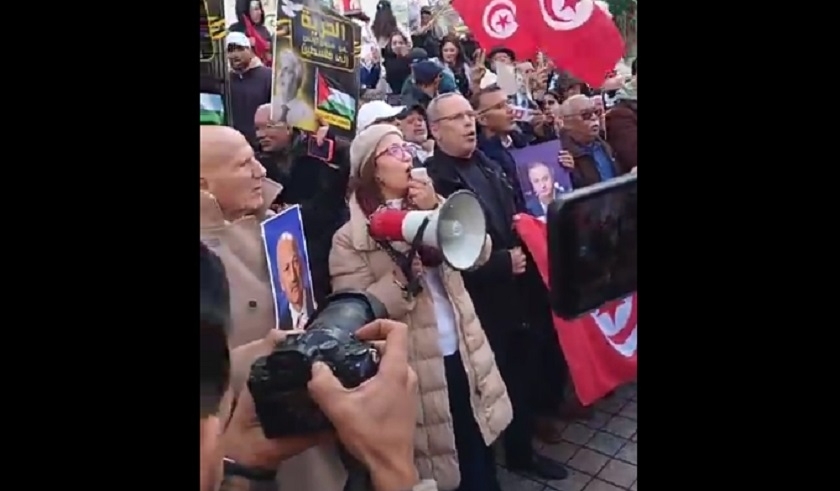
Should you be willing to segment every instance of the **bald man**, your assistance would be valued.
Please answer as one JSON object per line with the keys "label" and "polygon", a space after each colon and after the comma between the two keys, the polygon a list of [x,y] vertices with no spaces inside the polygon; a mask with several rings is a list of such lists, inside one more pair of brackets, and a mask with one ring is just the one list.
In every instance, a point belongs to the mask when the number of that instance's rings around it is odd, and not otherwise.
{"label": "bald man", "polygon": [[229,341],[232,348],[263,338],[275,325],[275,319],[269,274],[259,227],[260,221],[271,215],[268,205],[281,190],[279,185],[265,178],[265,168],[255,159],[253,151],[243,135],[230,127],[218,126],[200,126],[200,201],[201,205],[200,226],[201,239],[221,257],[226,268],[231,286],[231,298],[232,326]]}
{"label": "bald man", "polygon": [[602,110],[587,95],[577,94],[569,97],[560,105],[559,112],[563,120],[563,126],[559,133],[559,137],[563,149],[567,150],[573,157],[575,165],[572,171],[572,185],[576,189],[614,178],[622,173],[617,165],[611,147],[600,137]]}
{"label": "bald man", "polygon": [[[200,130],[200,201],[201,205],[200,238],[223,262],[230,287],[231,327],[228,342],[231,349],[263,338],[277,326],[269,271],[259,225],[261,221],[274,214],[268,209],[283,187],[265,177],[265,171],[242,134],[230,127],[202,126]],[[282,463],[276,479],[280,489],[342,491],[347,475],[335,445],[329,444],[312,448]],[[246,382],[247,370],[231,379],[231,391],[237,398]],[[275,491],[275,485],[266,487],[254,486],[251,491]]]}
{"label": "bald man", "polygon": [[300,253],[297,241],[291,233],[283,232],[278,240],[276,250],[278,282],[288,303],[286,311],[281,312],[279,325],[280,329],[303,329],[310,316],[314,310],[307,280],[304,261]]}

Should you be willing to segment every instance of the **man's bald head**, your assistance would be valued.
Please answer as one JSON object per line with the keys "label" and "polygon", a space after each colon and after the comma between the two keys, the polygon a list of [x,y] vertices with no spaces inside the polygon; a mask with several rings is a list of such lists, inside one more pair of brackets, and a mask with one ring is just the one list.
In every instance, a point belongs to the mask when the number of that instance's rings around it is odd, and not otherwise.
{"label": "man's bald head", "polygon": [[288,146],[291,139],[291,128],[287,125],[283,123],[278,123],[272,120],[271,115],[272,108],[271,104],[263,104],[255,111],[254,122],[257,136],[262,150],[268,152],[279,150]]}
{"label": "man's bald head", "polygon": [[262,181],[265,176],[265,169],[255,158],[253,150],[243,135],[235,129],[224,126],[200,126],[200,189],[213,195],[229,221],[256,211],[263,205]]}
{"label": "man's bald head", "polygon": [[255,120],[259,120],[262,119],[266,120],[270,120],[271,112],[271,103],[267,103],[259,106],[255,113]]}
{"label": "man's bald head", "polygon": [[211,126],[208,125],[200,127],[200,171],[203,176],[205,172],[210,172],[221,164],[235,157],[237,150],[241,149],[242,144],[248,145],[245,137],[239,132],[231,127],[223,126]]}

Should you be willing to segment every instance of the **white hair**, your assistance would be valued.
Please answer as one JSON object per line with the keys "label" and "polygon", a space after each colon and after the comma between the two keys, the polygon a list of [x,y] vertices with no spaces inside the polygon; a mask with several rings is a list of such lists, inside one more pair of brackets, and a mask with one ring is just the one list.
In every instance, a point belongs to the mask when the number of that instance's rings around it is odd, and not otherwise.
{"label": "white hair", "polygon": [[279,238],[278,242],[283,242],[288,241],[295,242],[295,238],[291,233],[286,231],[281,234]]}
{"label": "white hair", "polygon": [[588,101],[591,99],[587,96],[582,94],[576,94],[567,98],[560,106],[559,111],[562,116],[569,116],[575,113],[571,106],[576,101],[580,101],[584,100]]}
{"label": "white hair", "polygon": [[292,50],[286,49],[282,49],[278,55],[278,60],[280,68],[288,67],[292,70],[293,76],[293,83],[296,93],[299,89],[303,80],[303,64],[296,54]]}
{"label": "white hair", "polygon": [[445,100],[454,96],[459,96],[463,97],[460,93],[456,92],[449,92],[447,93],[439,94],[430,101],[426,110],[427,121],[430,123],[437,122],[440,116],[439,115],[440,111],[439,106],[443,100]]}

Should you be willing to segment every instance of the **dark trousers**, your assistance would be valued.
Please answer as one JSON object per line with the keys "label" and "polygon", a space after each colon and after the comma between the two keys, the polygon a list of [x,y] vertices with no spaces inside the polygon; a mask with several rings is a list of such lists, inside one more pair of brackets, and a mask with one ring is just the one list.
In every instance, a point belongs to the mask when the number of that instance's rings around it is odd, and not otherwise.
{"label": "dark trousers", "polygon": [[461,482],[456,491],[501,491],[496,474],[496,466],[493,450],[485,444],[479,428],[474,416],[470,400],[470,389],[463,362],[458,352],[444,358],[450,409],[452,415],[456,448],[458,454]]}
{"label": "dark trousers", "polygon": [[569,379],[569,371],[558,340],[553,324],[543,323],[531,326],[534,338],[533,355],[533,368],[535,372],[531,379],[532,380],[531,399],[535,413],[541,416],[555,416],[564,398]]}
{"label": "dark trousers", "polygon": [[533,456],[532,440],[534,427],[534,414],[532,385],[536,382],[533,376],[535,358],[533,353],[534,345],[531,332],[525,328],[506,336],[506,343],[497,343],[494,348],[497,364],[506,386],[513,409],[513,418],[503,435],[503,443],[507,465],[518,466],[524,466],[532,460]]}

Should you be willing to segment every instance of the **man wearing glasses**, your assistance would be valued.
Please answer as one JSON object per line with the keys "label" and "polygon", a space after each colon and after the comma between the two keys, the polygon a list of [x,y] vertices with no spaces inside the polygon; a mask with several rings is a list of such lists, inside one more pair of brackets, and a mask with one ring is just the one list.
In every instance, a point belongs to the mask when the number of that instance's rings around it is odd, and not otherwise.
{"label": "man wearing glasses", "polygon": [[572,186],[577,189],[611,179],[623,173],[617,165],[611,147],[600,137],[602,109],[596,105],[588,96],[578,94],[568,98],[560,107],[560,114],[563,119],[563,127],[560,131],[559,138],[563,148],[571,153],[575,164],[572,173]]}
{"label": "man wearing glasses", "polygon": [[535,453],[532,446],[534,418],[530,403],[531,368],[528,364],[532,343],[528,333],[530,324],[541,321],[536,315],[550,316],[546,291],[532,263],[529,268],[527,257],[513,228],[513,216],[526,209],[522,195],[512,184],[499,164],[477,149],[478,135],[476,123],[478,119],[500,131],[513,124],[508,112],[506,94],[497,88],[489,88],[478,94],[478,111],[459,93],[440,94],[430,102],[426,111],[430,131],[435,141],[435,153],[425,163],[436,192],[446,197],[459,190],[470,190],[478,197],[486,218],[487,234],[492,238],[492,252],[488,261],[476,270],[462,272],[464,283],[473,301],[476,313],[494,352],[498,366],[509,392],[514,412],[513,420],[503,436],[508,468],[515,471],[532,473],[544,479],[565,479],[569,472],[561,465]]}

